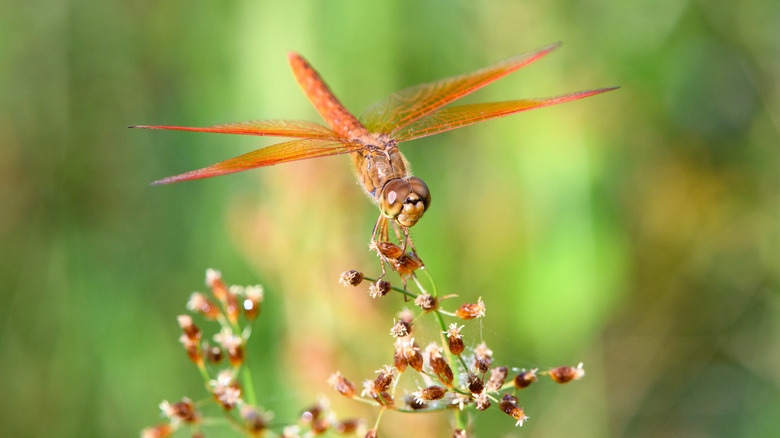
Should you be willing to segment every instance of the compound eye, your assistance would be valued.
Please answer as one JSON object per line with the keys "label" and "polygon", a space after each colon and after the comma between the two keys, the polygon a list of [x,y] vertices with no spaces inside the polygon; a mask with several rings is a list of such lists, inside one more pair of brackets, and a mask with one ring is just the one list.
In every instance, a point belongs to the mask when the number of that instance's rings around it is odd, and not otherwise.
{"label": "compound eye", "polygon": [[411,187],[407,182],[399,178],[394,178],[387,182],[383,188],[380,198],[379,205],[382,214],[386,217],[394,219],[401,213],[404,203],[411,192]]}
{"label": "compound eye", "polygon": [[423,203],[424,207],[424,212],[429,206],[431,201],[431,197],[430,192],[426,184],[419,178],[415,177],[408,178],[408,183],[411,188],[411,192],[415,193]]}

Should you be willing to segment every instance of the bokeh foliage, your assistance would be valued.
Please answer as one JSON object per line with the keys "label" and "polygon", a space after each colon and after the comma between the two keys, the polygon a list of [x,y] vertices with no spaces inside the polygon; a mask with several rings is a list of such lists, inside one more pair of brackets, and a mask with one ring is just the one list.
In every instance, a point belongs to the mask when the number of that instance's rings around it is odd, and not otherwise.
{"label": "bokeh foliage", "polygon": [[[780,4],[771,1],[671,0],[548,2],[497,1],[229,1],[1,0],[0,5],[0,333],[0,436],[129,436],[157,420],[159,400],[202,395],[199,379],[178,346],[175,319],[191,290],[201,288],[205,267],[221,269],[228,283],[264,283],[269,297],[251,348],[262,402],[282,423],[327,390],[324,378],[337,369],[359,381],[389,359],[391,339],[386,334],[399,299],[370,302],[363,293],[336,285],[338,273],[353,268],[376,273],[376,263],[365,247],[376,212],[351,179],[348,159],[340,157],[290,164],[216,179],[150,188],[148,181],[210,164],[269,143],[267,139],[127,130],[134,123],[201,125],[258,118],[319,119],[290,76],[284,53],[297,50],[311,61],[346,105],[358,112],[383,96],[409,85],[467,71],[557,40],[565,45],[549,57],[483,90],[468,101],[550,96],[583,89],[620,85],[619,91],[423,139],[404,147],[417,175],[427,180],[434,196],[431,210],[412,232],[421,255],[441,288],[468,301],[482,295],[489,308],[482,335],[501,364],[530,368],[586,362],[587,378],[573,385],[532,388],[519,395],[531,420],[518,431],[501,412],[477,418],[479,436],[775,436],[780,429],[780,302],[778,295],[780,228]],[[386,435],[401,436],[408,426],[448,436],[446,420],[434,417],[388,415]],[[351,403],[335,399],[339,412],[372,415]]]}

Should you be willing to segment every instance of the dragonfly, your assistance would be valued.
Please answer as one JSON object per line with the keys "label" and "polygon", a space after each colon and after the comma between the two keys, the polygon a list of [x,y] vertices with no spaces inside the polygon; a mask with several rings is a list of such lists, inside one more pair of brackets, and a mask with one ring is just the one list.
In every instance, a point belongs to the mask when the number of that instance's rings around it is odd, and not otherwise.
{"label": "dragonfly", "polygon": [[[613,90],[618,87],[582,91],[548,98],[514,100],[453,106],[447,105],[545,56],[561,45],[554,43],[469,73],[417,85],[397,92],[371,105],[358,118],[345,108],[318,73],[301,55],[293,52],[288,54],[289,63],[297,83],[328,126],[308,121],[288,120],[256,120],[203,127],[191,127],[156,125],[135,125],[130,128],[161,129],[292,138],[210,166],[154,181],[152,185],[164,184],[213,177],[286,162],[350,153],[361,186],[378,207],[380,214],[372,233],[370,246],[377,252],[382,262],[383,274],[385,262],[400,272],[423,266],[409,237],[409,229],[419,221],[431,204],[431,192],[423,180],[411,174],[408,162],[398,148],[401,143],[524,111],[576,100]],[[401,247],[389,242],[389,227],[391,223]]]}

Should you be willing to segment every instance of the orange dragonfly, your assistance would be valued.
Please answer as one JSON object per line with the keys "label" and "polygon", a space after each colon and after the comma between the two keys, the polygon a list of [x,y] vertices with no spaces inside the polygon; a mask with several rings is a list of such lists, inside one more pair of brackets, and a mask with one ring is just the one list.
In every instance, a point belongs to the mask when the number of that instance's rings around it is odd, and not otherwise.
{"label": "orange dragonfly", "polygon": [[[550,98],[517,100],[443,107],[541,58],[561,45],[555,43],[470,73],[414,86],[395,93],[373,104],[357,119],[338,100],[320,76],[301,55],[290,52],[288,56],[292,72],[306,96],[328,124],[329,128],[309,121],[257,120],[204,127],[152,126],[130,126],[138,128],[177,130],[294,138],[293,140],[273,145],[200,169],[154,181],[153,185],[212,177],[280,163],[311,158],[351,153],[358,176],[365,190],[377,204],[381,213],[373,230],[371,242],[381,259],[397,269],[409,263],[409,257],[404,258],[409,240],[408,228],[416,224],[430,205],[431,197],[428,187],[422,180],[411,175],[407,161],[397,147],[400,143],[527,110],[571,101],[616,89],[610,88],[578,92]],[[403,249],[388,243],[388,223],[392,223]],[[412,261],[418,260],[411,245]]]}

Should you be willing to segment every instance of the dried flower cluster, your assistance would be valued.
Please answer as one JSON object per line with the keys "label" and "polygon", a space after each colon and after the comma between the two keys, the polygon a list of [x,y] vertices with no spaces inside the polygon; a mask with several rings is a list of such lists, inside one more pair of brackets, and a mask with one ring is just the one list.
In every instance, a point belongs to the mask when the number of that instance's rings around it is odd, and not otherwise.
{"label": "dried flower cluster", "polygon": [[[518,371],[510,379],[510,368],[506,366],[494,366],[494,352],[483,342],[469,346],[465,343],[462,331],[465,327],[457,322],[485,318],[486,306],[481,297],[474,303],[464,303],[452,311],[446,311],[446,297],[437,297],[434,284],[431,292],[425,291],[417,280],[414,271],[422,268],[422,263],[410,270],[400,270],[391,263],[404,280],[412,278],[419,289],[419,293],[409,291],[405,280],[403,289],[394,287],[384,280],[371,279],[356,271],[349,271],[341,274],[340,283],[345,286],[357,286],[364,281],[369,282],[368,293],[373,299],[384,296],[392,290],[412,300],[418,311],[412,312],[407,309],[398,314],[389,332],[394,339],[392,346],[392,362],[383,366],[377,371],[378,377],[364,380],[361,393],[356,392],[355,385],[338,372],[331,376],[329,384],[341,394],[376,406],[381,410],[392,410],[400,412],[427,412],[450,411],[455,413],[457,427],[453,432],[453,437],[466,437],[468,428],[465,412],[469,410],[474,412],[483,411],[494,405],[514,419],[516,426],[521,426],[528,419],[523,408],[518,405],[517,392],[538,380],[538,375],[548,375],[554,382],[564,383],[581,378],[585,374],[581,364],[577,367],[562,366],[545,371],[535,369]],[[429,341],[423,350],[414,335],[415,325],[426,315],[432,315],[441,329],[441,341]],[[394,244],[372,245],[384,263],[403,259],[399,248]],[[398,382],[405,376],[410,376],[409,380],[421,383],[413,391]],[[366,437],[378,436],[375,428],[366,433]],[[447,324],[447,318],[456,320]]]}
{"label": "dried flower cluster", "polygon": [[174,404],[164,400],[159,406],[167,421],[143,430],[141,434],[143,438],[167,438],[182,428],[189,428],[193,437],[203,437],[202,425],[207,422],[214,423],[213,418],[208,418],[205,412],[209,407],[218,406],[217,411],[233,429],[248,437],[275,436],[288,438],[319,435],[331,430],[341,434],[353,433],[363,428],[358,420],[337,421],[326,400],[321,400],[311,408],[306,409],[297,423],[283,428],[280,432],[271,431],[269,426],[272,415],[256,404],[250,369],[246,366],[246,345],[252,331],[252,324],[259,315],[263,298],[262,286],[227,286],[223,281],[219,272],[209,269],[206,274],[206,284],[210,290],[210,296],[199,292],[192,293],[187,304],[187,309],[201,317],[207,322],[218,323],[219,329],[211,337],[212,345],[190,315],[180,315],[177,319],[182,332],[180,340],[188,357],[197,367],[203,379],[212,403],[195,403],[186,396]]}
{"label": "dried flower cluster", "polygon": [[[486,306],[482,298],[447,311],[449,296],[439,297],[434,282],[430,292],[423,289],[414,272],[423,266],[416,256],[402,254],[397,246],[386,243],[378,252],[382,260],[401,273],[404,280],[412,279],[420,292],[409,291],[405,280],[403,289],[395,287],[385,280],[368,278],[358,271],[344,272],[338,281],[345,286],[357,286],[367,281],[369,296],[379,299],[392,291],[401,293],[414,310],[405,309],[398,313],[389,330],[392,340],[387,346],[389,362],[379,368],[373,376],[364,380],[360,389],[337,370],[326,382],[340,394],[376,406],[379,414],[372,428],[367,430],[359,420],[338,421],[325,399],[306,409],[294,425],[270,427],[271,414],[257,405],[246,350],[253,323],[260,313],[264,290],[259,286],[226,286],[218,271],[207,270],[206,281],[210,294],[195,292],[190,297],[186,307],[199,318],[219,328],[206,336],[191,315],[179,315],[178,322],[181,332],[180,341],[188,357],[200,372],[210,396],[205,402],[196,403],[185,397],[176,403],[162,402],[160,408],[167,421],[142,431],[142,438],[168,437],[181,428],[188,428],[194,437],[203,437],[202,424],[215,421],[205,413],[210,405],[235,430],[248,437],[271,436],[287,438],[322,435],[326,432],[378,437],[379,424],[385,409],[400,412],[451,412],[455,417],[454,437],[466,438],[469,432],[468,412],[476,413],[494,406],[514,419],[516,426],[522,426],[528,418],[519,403],[518,392],[528,387],[542,376],[548,376],[556,383],[566,383],[584,377],[582,364],[576,367],[563,366],[543,371],[537,369],[514,371],[507,366],[494,366],[494,353],[485,342],[466,343],[463,331],[466,325],[486,316]],[[439,339],[422,342],[415,329],[425,318],[432,318],[439,328]]]}

